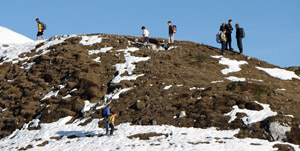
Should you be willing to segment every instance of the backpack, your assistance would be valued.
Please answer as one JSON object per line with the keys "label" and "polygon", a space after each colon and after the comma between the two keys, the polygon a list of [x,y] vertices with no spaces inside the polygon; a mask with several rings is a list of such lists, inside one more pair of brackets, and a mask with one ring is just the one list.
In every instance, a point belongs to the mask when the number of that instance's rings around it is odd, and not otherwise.
{"label": "backpack", "polygon": [[43,31],[47,29],[46,23],[45,25],[43,22],[40,22],[42,26],[42,29]]}
{"label": "backpack", "polygon": [[102,109],[102,117],[106,117],[107,116],[106,107]]}
{"label": "backpack", "polygon": [[173,32],[176,33],[177,31],[177,26],[175,25],[173,25]]}
{"label": "backpack", "polygon": [[245,38],[245,33],[243,28],[241,28],[242,36],[242,38]]}
{"label": "backpack", "polygon": [[216,41],[217,43],[221,43],[221,32],[218,32],[216,35]]}

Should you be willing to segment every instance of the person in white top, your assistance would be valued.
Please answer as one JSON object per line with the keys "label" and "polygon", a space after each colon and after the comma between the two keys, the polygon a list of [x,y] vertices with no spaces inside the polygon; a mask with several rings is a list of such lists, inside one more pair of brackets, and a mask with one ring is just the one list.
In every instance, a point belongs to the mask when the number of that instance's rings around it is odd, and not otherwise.
{"label": "person in white top", "polygon": [[143,30],[143,34],[142,32],[144,39],[144,41],[142,42],[147,43],[149,42],[149,34],[150,34],[148,30],[143,26],[141,29]]}

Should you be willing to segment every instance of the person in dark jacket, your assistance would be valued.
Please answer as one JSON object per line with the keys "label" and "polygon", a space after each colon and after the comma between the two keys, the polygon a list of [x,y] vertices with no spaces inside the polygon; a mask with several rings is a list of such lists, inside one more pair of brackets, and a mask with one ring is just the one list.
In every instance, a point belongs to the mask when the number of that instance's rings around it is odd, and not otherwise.
{"label": "person in dark jacket", "polygon": [[239,54],[242,53],[243,53],[243,47],[242,43],[243,33],[243,29],[239,27],[239,24],[237,24],[235,25],[236,31],[236,35],[237,43],[239,50]]}
{"label": "person in dark jacket", "polygon": [[228,22],[228,23],[225,28],[226,28],[226,35],[227,39],[226,44],[226,50],[228,50],[228,46],[229,44],[229,49],[232,50],[233,50],[232,46],[231,45],[232,40],[231,36],[233,29],[231,25],[232,24],[232,20],[230,19]]}
{"label": "person in dark jacket", "polygon": [[220,26],[220,30],[222,33],[223,29],[226,29],[226,23],[222,23],[222,25]]}
{"label": "person in dark jacket", "polygon": [[174,29],[172,24],[171,21],[168,21],[169,29],[169,34],[168,43],[170,44],[174,43]]}
{"label": "person in dark jacket", "polygon": [[105,109],[105,115],[104,119],[105,121],[106,135],[108,135],[109,131],[109,124],[107,120],[111,114],[110,113],[111,105],[108,105]]}

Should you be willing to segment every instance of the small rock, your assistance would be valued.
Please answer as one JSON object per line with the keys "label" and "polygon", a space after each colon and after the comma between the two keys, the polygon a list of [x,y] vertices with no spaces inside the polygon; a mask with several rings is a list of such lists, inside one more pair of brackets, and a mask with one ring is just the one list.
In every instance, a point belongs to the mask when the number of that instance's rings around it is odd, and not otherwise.
{"label": "small rock", "polygon": [[151,124],[153,125],[157,125],[157,122],[155,120],[151,120]]}
{"label": "small rock", "polygon": [[179,115],[179,118],[185,117],[186,115],[185,111],[181,111]]}
{"label": "small rock", "polygon": [[283,141],[287,139],[286,134],[286,132],[290,132],[291,131],[291,127],[289,126],[285,126],[282,124],[281,124],[277,121],[270,123],[269,129],[272,136],[275,141],[280,140],[278,141]]}

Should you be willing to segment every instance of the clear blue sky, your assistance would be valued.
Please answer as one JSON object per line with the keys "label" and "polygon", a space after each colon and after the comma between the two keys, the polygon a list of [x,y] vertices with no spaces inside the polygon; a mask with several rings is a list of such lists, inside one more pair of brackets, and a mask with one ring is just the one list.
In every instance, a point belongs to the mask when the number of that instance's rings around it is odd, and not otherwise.
{"label": "clear blue sky", "polygon": [[[149,1],[131,0],[70,0],[51,0],[47,1],[39,0],[0,0],[0,25],[11,29],[32,39],[36,39],[36,27],[35,18],[39,17],[42,22],[46,23],[48,28],[44,33],[47,39],[54,35],[67,34],[109,33],[126,35],[141,36],[140,26],[146,26],[150,32],[150,36],[155,37],[163,37],[167,38],[168,34],[167,20],[171,20],[177,26],[178,32],[174,38],[178,40],[185,40],[197,42],[219,47],[215,41],[215,37],[221,23],[233,19],[233,24],[238,23],[245,29],[246,37],[244,40],[244,46],[245,54],[254,57],[258,58],[283,67],[294,66],[300,66],[300,0],[253,0],[249,1],[233,0],[212,0],[208,1],[192,0],[153,0]],[[233,47],[237,50],[236,41],[233,38]],[[235,30],[233,36],[235,38]]]}

